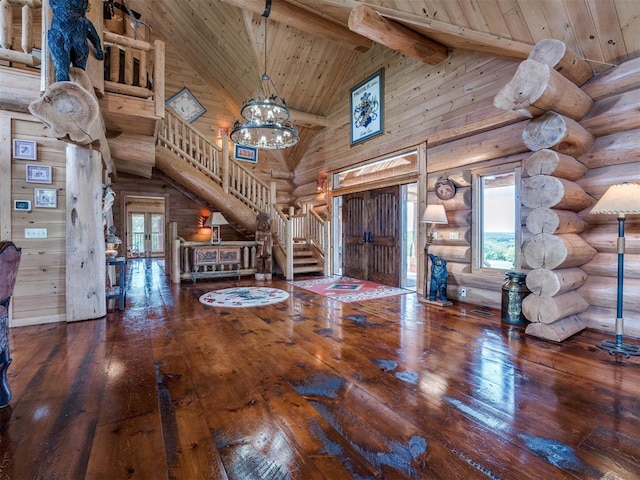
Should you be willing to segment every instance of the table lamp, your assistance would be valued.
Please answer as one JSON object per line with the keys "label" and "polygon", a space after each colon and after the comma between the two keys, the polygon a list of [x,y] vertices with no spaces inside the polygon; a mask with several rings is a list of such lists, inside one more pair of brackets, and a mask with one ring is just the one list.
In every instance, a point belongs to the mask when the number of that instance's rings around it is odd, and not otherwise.
{"label": "table lamp", "polygon": [[225,225],[229,223],[220,212],[213,212],[205,221],[203,226],[211,228],[210,244],[217,243],[221,243],[220,228],[221,225]]}
{"label": "table lamp", "polygon": [[424,250],[424,290],[423,295],[425,299],[428,298],[428,252],[429,247],[434,239],[433,224],[448,224],[448,221],[444,205],[432,204],[426,207],[421,219],[421,223],[427,223],[427,238]]}

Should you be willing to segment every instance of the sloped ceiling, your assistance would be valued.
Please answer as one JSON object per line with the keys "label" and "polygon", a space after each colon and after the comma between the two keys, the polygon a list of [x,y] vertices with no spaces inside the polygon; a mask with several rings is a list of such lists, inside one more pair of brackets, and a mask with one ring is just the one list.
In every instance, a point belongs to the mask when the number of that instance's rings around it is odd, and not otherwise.
{"label": "sloped ceiling", "polygon": [[[293,5],[333,23],[336,29],[348,29],[349,15],[353,7],[363,4],[377,11],[384,17],[404,25],[452,49],[467,49],[523,58],[532,44],[544,38],[560,39],[599,70],[640,55],[640,0],[367,0],[272,0],[273,4]],[[221,125],[229,124],[229,114],[237,116],[243,102],[255,94],[264,66],[264,19],[257,13],[234,6],[235,0],[130,0],[127,5],[142,14],[142,19],[152,27],[153,35],[173,44],[192,67],[213,89],[224,91],[226,112],[221,118]],[[348,76],[350,66],[357,55],[367,55],[322,36],[305,33],[304,25],[292,26],[269,19],[268,23],[267,72],[292,109],[325,116],[334,107],[336,87],[346,81],[354,83]],[[298,147],[279,153],[284,168],[292,171],[314,133],[313,129],[301,128],[301,141]],[[262,1],[241,0],[244,5]]]}

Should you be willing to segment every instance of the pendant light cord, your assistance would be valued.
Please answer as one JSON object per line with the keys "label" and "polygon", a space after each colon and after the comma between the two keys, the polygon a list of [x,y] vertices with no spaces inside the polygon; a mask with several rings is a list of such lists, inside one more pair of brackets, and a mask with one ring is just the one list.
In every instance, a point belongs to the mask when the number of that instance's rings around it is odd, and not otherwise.
{"label": "pendant light cord", "polygon": [[266,0],[265,9],[262,15],[265,19],[265,24],[264,31],[265,29],[264,38],[264,75],[262,76],[267,76],[267,30],[268,18],[270,14],[271,10],[271,0]]}

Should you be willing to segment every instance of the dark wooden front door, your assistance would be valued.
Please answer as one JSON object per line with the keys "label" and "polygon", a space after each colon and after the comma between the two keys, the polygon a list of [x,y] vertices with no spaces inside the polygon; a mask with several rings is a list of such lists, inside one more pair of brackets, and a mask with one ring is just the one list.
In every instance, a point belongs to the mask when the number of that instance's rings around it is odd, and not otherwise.
{"label": "dark wooden front door", "polygon": [[360,192],[343,196],[343,271],[345,276],[382,283],[388,285],[399,286],[400,254],[400,204],[399,186],[392,186],[366,192]]}

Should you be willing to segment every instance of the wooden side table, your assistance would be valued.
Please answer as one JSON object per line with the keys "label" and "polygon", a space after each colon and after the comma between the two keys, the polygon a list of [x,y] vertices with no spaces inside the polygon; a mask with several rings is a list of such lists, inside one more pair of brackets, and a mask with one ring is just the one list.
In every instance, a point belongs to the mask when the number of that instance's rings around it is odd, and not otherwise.
{"label": "wooden side table", "polygon": [[106,293],[106,299],[118,299],[118,308],[123,311],[125,307],[126,291],[126,257],[115,257],[113,258],[107,258],[106,261],[107,267],[111,266],[115,266],[118,276],[118,281],[117,285],[107,286]]}

